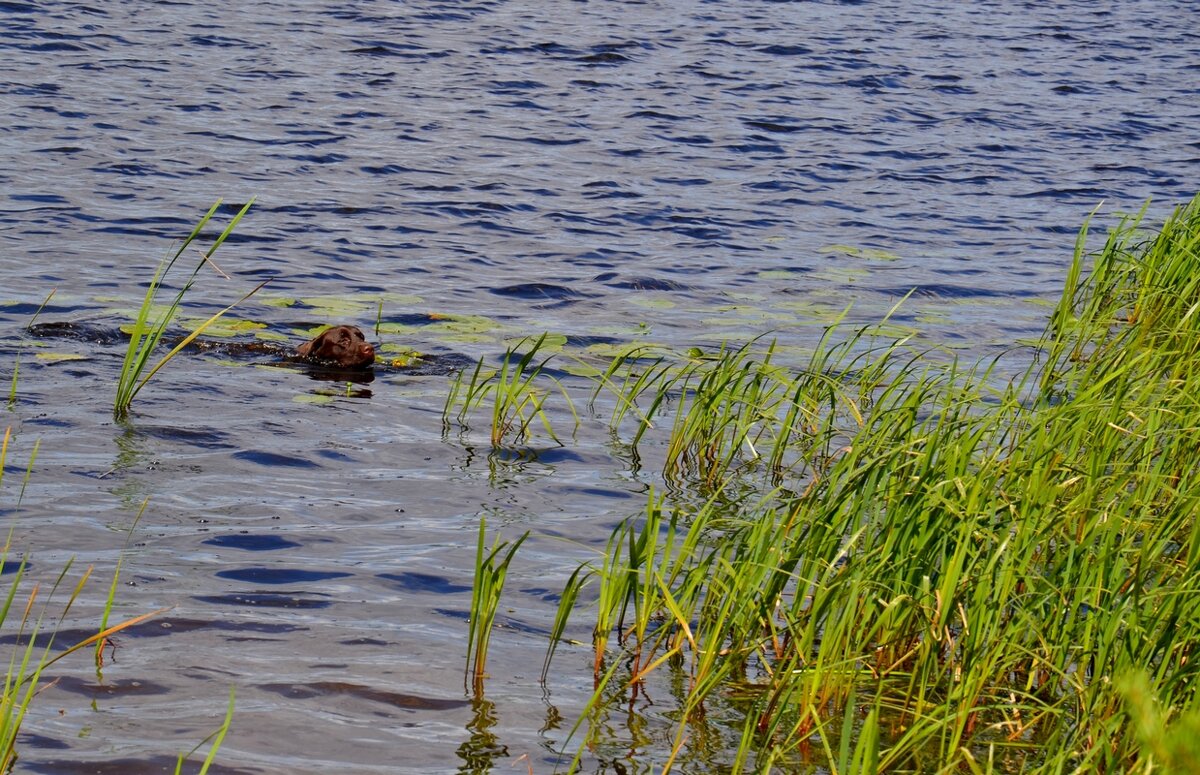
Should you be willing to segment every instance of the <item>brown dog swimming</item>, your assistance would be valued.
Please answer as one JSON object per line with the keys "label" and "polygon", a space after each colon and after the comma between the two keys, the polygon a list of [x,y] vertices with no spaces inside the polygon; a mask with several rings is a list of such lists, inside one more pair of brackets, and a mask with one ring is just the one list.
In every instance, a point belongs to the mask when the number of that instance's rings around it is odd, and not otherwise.
{"label": "brown dog swimming", "polygon": [[371,367],[375,360],[375,352],[373,346],[365,340],[363,332],[358,327],[341,325],[333,327],[323,332],[314,339],[299,346],[296,351],[299,356],[306,361],[325,366],[347,369],[363,369]]}

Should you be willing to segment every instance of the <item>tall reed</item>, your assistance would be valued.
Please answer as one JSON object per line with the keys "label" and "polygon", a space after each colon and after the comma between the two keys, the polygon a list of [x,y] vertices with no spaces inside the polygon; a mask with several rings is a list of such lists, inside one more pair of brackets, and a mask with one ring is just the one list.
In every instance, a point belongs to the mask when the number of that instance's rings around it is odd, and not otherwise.
{"label": "tall reed", "polygon": [[504,541],[497,537],[489,550],[486,544],[486,520],[481,517],[478,537],[468,636],[467,672],[471,675],[476,693],[481,695],[486,674],[486,663],[491,633],[510,564],[516,552],[528,536],[528,531],[515,541]]}
{"label": "tall reed", "polygon": [[[57,634],[83,591],[92,573],[92,567],[87,568],[69,589],[68,599],[58,612],[57,624],[46,621],[51,615],[50,604],[60,588],[67,584],[73,562],[67,563],[47,594],[43,594],[40,585],[35,584],[26,591],[27,558],[21,558],[8,582],[8,591],[0,605],[0,628],[12,626],[15,619],[15,632],[0,694],[0,772],[9,772],[16,758],[16,739],[31,703],[38,692],[43,672],[61,659],[161,613],[164,609],[128,619],[111,626],[105,624],[98,633],[64,648],[56,644]],[[10,557],[14,525],[10,527],[7,538],[0,550],[0,572],[12,564]],[[2,484],[11,431],[8,427],[0,444],[0,484]],[[111,609],[115,586],[110,588],[105,610]],[[35,451],[26,468],[26,481],[32,468]]]}
{"label": "tall reed", "polygon": [[220,234],[206,253],[202,252],[189,277],[180,288],[166,310],[155,321],[150,319],[158,293],[176,263],[198,237],[222,203],[220,199],[213,205],[175,252],[163,258],[151,279],[131,331],[131,336],[118,380],[114,403],[114,418],[120,420],[127,417],[132,400],[158,371],[185,347],[227,312],[250,297],[265,285],[265,280],[237,301],[208,318],[170,350],[153,367],[149,366],[150,359],[177,313],[185,295],[193,286],[201,269],[210,264],[212,257],[229,236],[254,202],[253,198],[243,206]]}
{"label": "tall reed", "polygon": [[[864,329],[846,336],[832,329],[803,369],[782,368],[770,344],[723,350],[708,358],[659,350],[650,358],[629,356],[602,372],[601,384],[615,391],[614,428],[634,418],[633,444],[659,444],[676,491],[706,492],[706,501],[651,499],[643,515],[615,529],[603,555],[571,576],[553,630],[562,638],[583,584],[600,582],[593,647],[595,692],[585,718],[594,726],[607,703],[636,697],[665,665],[681,666],[685,675],[674,740],[655,769],[675,768],[705,725],[703,709],[738,687],[744,725],[725,766],[736,772],[819,765],[833,772],[1185,772],[1200,705],[1196,652],[1200,633],[1200,383],[1200,196],[1150,233],[1137,215],[1116,225],[1098,251],[1089,253],[1086,223],[1058,305],[1028,370],[1007,384],[999,383],[994,361],[967,366]],[[655,417],[670,418],[666,438],[659,437]]]}
{"label": "tall reed", "polygon": [[473,411],[490,403],[490,443],[495,449],[508,444],[522,444],[530,438],[532,425],[536,419],[551,440],[560,443],[545,408],[545,402],[551,393],[541,384],[548,380],[563,398],[577,426],[578,418],[572,401],[559,381],[547,372],[547,363],[553,355],[543,355],[542,351],[547,335],[543,334],[535,340],[524,339],[505,353],[498,369],[486,369],[482,357],[469,378],[462,372],[456,375],[443,410],[443,427],[449,431],[452,416],[463,433],[468,429],[468,417]]}

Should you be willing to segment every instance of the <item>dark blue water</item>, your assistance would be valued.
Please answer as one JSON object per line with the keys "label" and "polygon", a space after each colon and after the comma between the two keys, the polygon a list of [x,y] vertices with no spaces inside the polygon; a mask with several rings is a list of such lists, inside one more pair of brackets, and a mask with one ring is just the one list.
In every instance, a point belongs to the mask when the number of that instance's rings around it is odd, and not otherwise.
{"label": "dark blue water", "polygon": [[[506,339],[544,331],[567,335],[571,351],[632,339],[689,346],[776,332],[784,353],[799,352],[848,304],[852,320],[874,321],[915,288],[894,320],[923,341],[982,356],[1037,334],[1061,282],[1079,224],[1102,202],[1100,223],[1149,201],[1156,217],[1200,190],[1200,12],[1192,2],[919,2],[189,3],[14,2],[0,2],[0,385],[20,358],[19,401],[0,421],[15,428],[2,503],[14,504],[20,468],[39,439],[39,462],[20,512],[18,540],[48,575],[70,554],[110,570],[141,500],[151,498],[126,565],[125,613],[176,605],[157,628],[126,639],[105,677],[167,687],[162,693],[97,695],[95,711],[56,688],[33,707],[19,771],[76,773],[117,761],[124,772],[151,771],[212,729],[230,684],[239,686],[239,716],[220,759],[237,772],[429,772],[530,757],[539,773],[571,724],[539,734],[547,712],[535,680],[556,590],[583,553],[551,535],[597,542],[620,517],[637,511],[653,478],[587,436],[566,454],[487,461],[483,450],[439,437],[444,378],[386,378],[340,398],[297,373],[195,359],[173,366],[141,396],[132,425],[112,425],[108,412],[120,350],[70,342],[49,349],[88,360],[53,362],[20,332],[49,290],[58,288],[42,319],[119,323],[140,298],[157,261],[217,199],[258,202],[216,259],[233,280],[204,275],[192,312],[207,314],[269,277],[271,284],[237,313],[294,342],[310,324],[385,321],[381,344],[494,356]],[[481,514],[509,534],[536,529],[511,582],[514,623],[494,643],[491,709],[462,705],[461,666],[475,527]],[[582,651],[550,699],[572,721],[591,685]],[[663,761],[652,745],[638,761]]]}

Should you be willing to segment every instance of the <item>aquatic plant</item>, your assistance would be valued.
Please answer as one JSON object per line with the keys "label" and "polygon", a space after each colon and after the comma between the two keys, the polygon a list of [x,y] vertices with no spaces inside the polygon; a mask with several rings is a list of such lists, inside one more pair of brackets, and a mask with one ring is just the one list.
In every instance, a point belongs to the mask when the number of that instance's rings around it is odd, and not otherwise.
{"label": "aquatic plant", "polygon": [[[443,426],[449,430],[452,415],[463,433],[468,429],[468,415],[491,398],[490,443],[496,449],[506,444],[521,444],[530,437],[532,423],[537,420],[550,438],[560,444],[544,407],[550,392],[541,387],[541,381],[549,380],[564,399],[577,427],[578,417],[572,401],[560,382],[545,371],[550,355],[535,363],[548,336],[544,334],[535,340],[523,339],[515,346],[507,350],[498,369],[484,368],[485,359],[481,358],[469,378],[464,378],[465,372],[458,373],[450,389],[443,411]],[[519,352],[527,344],[527,350]]]}
{"label": "aquatic plant", "polygon": [[26,328],[27,331],[31,330],[35,324],[37,319],[53,297],[57,291],[57,286],[49,292],[32,316]]}
{"label": "aquatic plant", "polygon": [[[581,565],[567,582],[554,624],[543,681],[588,583],[599,583],[592,647],[594,693],[575,728],[589,727],[570,767],[613,725],[604,709],[635,699],[652,681],[673,688],[675,737],[654,768],[671,770],[694,742],[714,735],[705,708],[737,709],[743,725],[725,764],[735,772],[820,766],[832,772],[896,771],[1067,772],[1189,772],[1200,706],[1196,653],[1200,632],[1200,311],[1200,202],[1200,196],[1149,234],[1136,215],[1115,226],[1098,252],[1088,252],[1087,224],[1078,241],[1064,292],[1026,371],[1002,384],[991,361],[968,367],[865,328],[846,336],[833,328],[801,370],[780,367],[769,344],[701,353],[630,353],[601,373],[603,390],[617,393],[611,423],[618,429],[635,417],[634,445],[660,444],[675,495],[650,498],[643,512],[615,528],[600,559]],[[671,416],[665,439],[651,420]]]}
{"label": "aquatic plant", "polygon": [[211,259],[255,201],[252,197],[238,212],[198,262],[167,308],[154,321],[150,320],[158,292],[176,263],[198,237],[222,203],[218,199],[174,253],[163,258],[150,281],[143,301],[130,332],[130,339],[119,377],[114,403],[114,418],[120,420],[127,416],[132,400],[157,372],[185,347],[230,310],[250,297],[265,285],[266,281],[259,284],[238,300],[201,323],[153,366],[148,368],[149,360],[177,313],[185,295],[193,286],[201,270],[207,265],[215,267]]}
{"label": "aquatic plant", "polygon": [[[48,595],[42,596],[40,585],[35,584],[22,601],[17,598],[24,586],[27,559],[22,557],[8,582],[7,593],[0,605],[0,628],[7,626],[16,618],[16,635],[4,677],[3,689],[0,693],[0,772],[9,772],[16,758],[16,739],[30,704],[38,692],[42,674],[49,667],[72,653],[103,641],[112,635],[162,613],[164,609],[137,616],[110,626],[106,622],[99,632],[65,648],[55,645],[57,632],[84,589],[92,573],[92,567],[87,568],[76,581],[60,611],[56,625],[47,624],[51,602],[69,577],[73,562],[68,562],[56,579]],[[12,428],[7,428],[0,444],[0,484],[2,484]],[[0,549],[0,571],[10,564],[13,529],[11,526],[5,542]],[[25,479],[27,483],[36,455],[36,446],[26,469]],[[109,589],[106,610],[110,610],[116,589],[115,585]]]}
{"label": "aquatic plant", "polygon": [[225,737],[231,726],[235,708],[235,689],[231,687],[228,707],[222,723],[215,731],[203,740],[189,752],[178,756],[174,775],[181,775],[185,761],[197,752],[205,743],[211,743],[209,750],[198,771],[198,775],[206,775],[213,762]]}
{"label": "aquatic plant", "polygon": [[19,358],[14,358],[13,371],[6,407],[11,411],[15,407],[17,398],[17,390],[19,370]]}
{"label": "aquatic plant", "polygon": [[486,673],[486,662],[491,633],[510,564],[518,548],[529,537],[527,532],[514,541],[505,541],[497,537],[489,550],[486,544],[486,519],[480,518],[471,606],[469,619],[467,669],[472,678],[476,693],[481,693]]}

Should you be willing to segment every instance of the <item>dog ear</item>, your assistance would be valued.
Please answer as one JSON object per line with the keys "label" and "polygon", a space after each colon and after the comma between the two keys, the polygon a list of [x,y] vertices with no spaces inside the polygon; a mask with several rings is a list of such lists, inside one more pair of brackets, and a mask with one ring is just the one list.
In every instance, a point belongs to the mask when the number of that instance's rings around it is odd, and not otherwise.
{"label": "dog ear", "polygon": [[314,349],[319,351],[326,337],[327,331],[322,333],[313,339],[299,346],[297,349],[298,354],[303,357],[308,357],[313,354]]}

